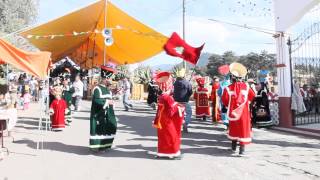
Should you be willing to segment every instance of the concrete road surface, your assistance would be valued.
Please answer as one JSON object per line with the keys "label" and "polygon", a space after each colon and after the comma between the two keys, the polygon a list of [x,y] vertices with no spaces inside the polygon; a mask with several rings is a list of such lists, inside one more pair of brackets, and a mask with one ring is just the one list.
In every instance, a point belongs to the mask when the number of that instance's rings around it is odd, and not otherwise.
{"label": "concrete road surface", "polygon": [[[125,112],[120,104],[116,109],[119,125],[114,148],[106,153],[98,154],[93,154],[88,150],[89,134],[89,112],[91,103],[84,101],[82,111],[74,114],[74,120],[71,126],[67,128],[62,132],[47,132],[42,136],[37,129],[38,121],[37,119],[40,113],[38,105],[32,105],[32,109],[19,113],[19,121],[13,133],[15,140],[14,144],[10,138],[5,138],[5,145],[11,150],[9,155],[1,154],[5,157],[0,163],[0,180],[128,180],[218,180],[222,179],[231,180],[260,180],[295,179],[299,180],[320,179],[320,140],[263,130],[254,130],[254,143],[247,147],[248,157],[241,157],[233,156],[230,151],[230,143],[227,139],[222,126],[215,126],[208,122],[193,121],[189,134],[183,134],[182,151],[184,155],[183,160],[155,160],[152,155],[148,155],[148,151],[156,151],[157,141],[156,130],[152,128],[151,124],[156,112],[141,102],[136,102],[134,108],[131,112]],[[44,149],[36,151],[36,144],[42,137],[44,141]]]}

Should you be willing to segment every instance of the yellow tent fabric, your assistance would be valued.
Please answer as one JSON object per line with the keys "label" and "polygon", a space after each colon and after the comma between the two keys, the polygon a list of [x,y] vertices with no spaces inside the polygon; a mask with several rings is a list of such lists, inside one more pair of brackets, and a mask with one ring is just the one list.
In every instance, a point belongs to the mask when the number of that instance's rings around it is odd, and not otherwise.
{"label": "yellow tent fabric", "polygon": [[[103,30],[105,14],[104,7],[106,7],[106,16],[107,28],[113,29],[112,31],[114,42],[111,46],[106,47],[107,62],[112,62],[118,64],[130,64],[140,62],[149,58],[161,52],[168,38],[133,18],[109,2],[105,5],[105,1],[101,0],[86,7],[57,19],[23,32],[20,34],[25,37],[34,37],[27,39],[33,44],[41,50],[52,52],[52,60],[55,62],[66,56],[70,56],[77,63],[84,68],[90,68],[103,64],[103,58],[104,38],[101,33],[85,33],[75,36],[78,32],[97,32]],[[53,37],[49,35],[58,35],[60,34],[65,36],[57,36]]]}
{"label": "yellow tent fabric", "polygon": [[50,57],[51,53],[49,52],[28,52],[17,48],[2,39],[0,39],[0,62],[3,63],[7,63],[25,72],[41,78],[45,78],[48,74],[48,72],[50,64]]}

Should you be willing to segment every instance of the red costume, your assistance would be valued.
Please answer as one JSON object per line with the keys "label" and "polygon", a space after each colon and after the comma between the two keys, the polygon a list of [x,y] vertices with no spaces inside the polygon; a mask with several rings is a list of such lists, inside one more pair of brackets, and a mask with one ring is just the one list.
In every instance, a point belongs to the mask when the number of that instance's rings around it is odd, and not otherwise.
{"label": "red costume", "polygon": [[62,92],[62,88],[59,86],[55,86],[57,87],[54,87],[52,92],[55,97],[55,98],[50,105],[50,113],[52,113],[51,118],[51,126],[53,131],[57,131],[62,130],[65,128],[65,116],[67,105],[66,101],[61,98]]}
{"label": "red costume", "polygon": [[220,99],[217,93],[220,87],[220,83],[215,81],[216,82],[213,82],[211,94],[212,106],[212,121],[215,122],[220,122],[221,120],[220,102]]}
{"label": "red costume", "polygon": [[251,115],[249,107],[249,101],[252,101],[254,99],[255,95],[254,91],[249,87],[249,85],[243,82],[235,82],[225,88],[223,92],[222,99],[223,104],[227,107],[228,111],[227,113],[229,121],[229,131],[228,138],[233,141],[237,141],[240,142],[240,145],[249,144],[251,141]]}
{"label": "red costume", "polygon": [[172,89],[172,82],[171,78],[170,73],[166,72],[162,72],[157,74],[156,78],[156,82],[159,86],[163,93],[158,97],[158,108],[156,116],[154,122],[154,127],[157,128],[158,140],[158,150],[157,157],[165,157],[174,158],[180,156],[181,152],[180,153],[181,135],[181,129],[184,116],[183,108],[179,104],[175,102],[171,94],[170,93]]}
{"label": "red costume", "polygon": [[198,83],[198,87],[195,93],[194,92],[194,96],[196,107],[196,118],[203,118],[211,116],[210,107],[210,102],[209,104],[210,96],[207,88],[204,87],[205,83],[205,78],[201,77],[196,79],[197,83]]}

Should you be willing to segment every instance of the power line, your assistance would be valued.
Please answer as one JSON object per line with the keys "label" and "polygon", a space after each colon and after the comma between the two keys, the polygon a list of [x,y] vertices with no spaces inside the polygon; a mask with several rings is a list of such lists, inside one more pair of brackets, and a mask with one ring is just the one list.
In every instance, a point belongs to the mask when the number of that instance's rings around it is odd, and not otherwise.
{"label": "power line", "polygon": [[246,29],[252,30],[263,33],[271,35],[275,35],[276,33],[275,31],[263,28],[256,27],[252,26],[249,26],[245,24],[243,25],[229,22],[215,19],[211,19],[211,18],[207,20],[219,23],[224,24],[225,24],[238,27]]}

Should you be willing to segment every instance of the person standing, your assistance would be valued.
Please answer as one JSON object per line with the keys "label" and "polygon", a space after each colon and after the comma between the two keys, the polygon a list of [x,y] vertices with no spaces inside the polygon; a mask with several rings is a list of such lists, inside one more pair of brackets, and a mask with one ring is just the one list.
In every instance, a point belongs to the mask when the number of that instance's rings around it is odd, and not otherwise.
{"label": "person standing", "polygon": [[158,98],[159,86],[152,80],[151,80],[148,85],[148,93],[147,104],[153,108],[155,111],[156,107],[156,106]]}
{"label": "person standing", "polygon": [[174,83],[174,89],[173,96],[175,101],[185,106],[185,121],[183,125],[183,131],[186,133],[188,133],[188,126],[191,121],[192,111],[191,105],[189,103],[189,99],[191,96],[193,92],[192,91],[192,86],[190,82],[185,79],[185,73],[186,73],[185,69],[181,69],[177,74],[177,78],[175,82]]}
{"label": "person standing", "polygon": [[198,82],[198,87],[195,93],[194,92],[194,96],[196,107],[196,118],[200,118],[204,120],[205,121],[207,117],[209,117],[211,116],[210,109],[210,104],[209,102],[210,96],[207,88],[204,87],[205,83],[205,79],[204,77],[200,77],[196,79],[197,84]]}
{"label": "person standing", "polygon": [[273,120],[272,122],[271,117],[269,105],[268,94],[266,86],[263,82],[256,84],[256,89],[257,93],[255,98],[252,104],[252,108],[253,122],[258,128],[263,127],[269,127],[273,125]]}
{"label": "person standing", "polygon": [[219,79],[218,77],[214,77],[213,80],[211,93],[212,107],[212,121],[213,123],[217,123],[221,121],[221,117],[220,104],[220,99],[218,95],[218,91],[220,87]]}
{"label": "person standing", "polygon": [[70,86],[69,82],[70,80],[68,76],[65,76],[63,79],[63,94],[62,96],[65,101],[66,101],[67,105],[67,110],[65,115],[66,121],[66,125],[70,125],[70,124],[72,121],[72,114],[71,110],[72,100],[72,94],[74,93],[74,89]]}
{"label": "person standing", "polygon": [[238,63],[233,63],[230,65],[231,81],[232,83],[227,87],[223,90],[222,100],[223,104],[227,107],[227,114],[229,121],[229,128],[228,137],[232,142],[232,150],[236,152],[237,146],[238,141],[240,145],[239,155],[243,155],[245,150],[245,145],[251,143],[251,138],[252,134],[251,127],[251,115],[249,105],[249,103],[253,101],[255,95],[253,91],[248,84],[241,80],[247,75],[247,70],[242,64]]}
{"label": "person standing", "polygon": [[36,77],[32,76],[31,80],[29,82],[30,90],[31,94],[33,97],[33,101],[38,101],[38,88],[39,84],[37,80],[36,81]]}
{"label": "person standing", "polygon": [[100,84],[96,86],[93,90],[92,103],[90,117],[90,137],[89,146],[91,150],[95,152],[104,151],[111,148],[113,143],[117,128],[117,124],[116,119],[114,112],[113,106],[112,95],[110,88],[111,84],[111,80],[109,78],[116,72],[113,68],[106,66],[101,66],[101,77],[102,79]]}
{"label": "person standing", "polygon": [[129,108],[133,108],[133,106],[131,102],[130,104],[129,98],[131,94],[131,84],[128,79],[129,78],[125,77],[122,80],[122,85],[123,97],[122,101],[123,99],[123,105],[125,109],[125,111],[129,111]]}
{"label": "person standing", "polygon": [[74,92],[72,96],[73,98],[73,102],[74,102],[73,104],[75,108],[75,111],[80,111],[80,106],[81,100],[83,96],[84,86],[83,82],[81,80],[80,75],[77,75],[75,78],[75,80],[73,84]]}
{"label": "person standing", "polygon": [[67,105],[67,103],[62,98],[62,90],[61,86],[55,86],[53,89],[53,94],[55,97],[55,98],[50,105],[50,110],[52,125],[52,130],[55,131],[62,131],[65,127],[65,116]]}
{"label": "person standing", "polygon": [[153,125],[157,129],[158,139],[158,149],[156,157],[159,158],[169,158],[171,159],[180,158],[181,154],[180,150],[181,138],[181,128],[183,120],[183,116],[184,106],[175,102],[172,96],[172,80],[170,72],[161,72],[156,75],[156,82],[158,85],[160,90],[159,94],[158,107],[157,113]]}

